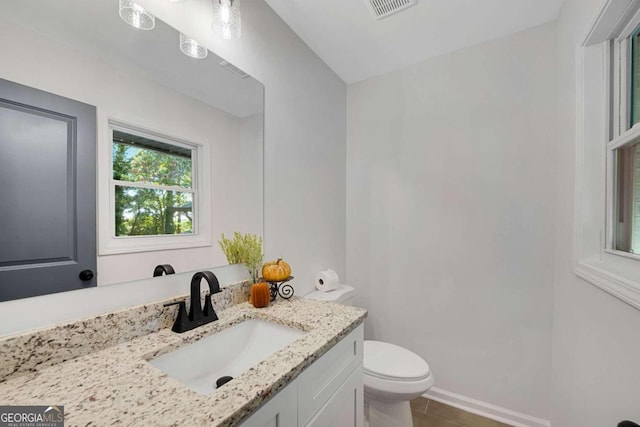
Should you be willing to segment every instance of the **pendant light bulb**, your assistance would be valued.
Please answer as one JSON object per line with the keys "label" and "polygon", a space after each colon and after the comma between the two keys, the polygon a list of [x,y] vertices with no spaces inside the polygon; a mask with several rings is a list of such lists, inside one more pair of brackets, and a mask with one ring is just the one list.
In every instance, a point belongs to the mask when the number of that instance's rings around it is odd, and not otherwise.
{"label": "pendant light bulb", "polygon": [[186,55],[192,58],[198,59],[202,59],[206,58],[208,54],[208,50],[194,39],[187,35],[180,32],[180,50]]}
{"label": "pendant light bulb", "polygon": [[131,0],[119,0],[119,15],[126,23],[138,29],[145,30],[152,30],[155,26],[155,16],[150,13],[136,3]]}
{"label": "pendant light bulb", "polygon": [[221,4],[220,9],[221,20],[223,24],[228,25],[230,24],[231,4],[231,0],[221,0]]}
{"label": "pendant light bulb", "polygon": [[213,4],[213,19],[212,28],[215,34],[224,39],[227,40],[239,38],[241,34],[240,0],[212,0]]}

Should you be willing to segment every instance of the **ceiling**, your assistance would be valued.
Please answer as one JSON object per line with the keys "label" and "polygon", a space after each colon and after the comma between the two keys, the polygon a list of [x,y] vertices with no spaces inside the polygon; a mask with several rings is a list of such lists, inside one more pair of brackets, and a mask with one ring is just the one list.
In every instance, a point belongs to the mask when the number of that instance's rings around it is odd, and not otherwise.
{"label": "ceiling", "polygon": [[366,4],[367,0],[265,0],[304,41],[307,45],[348,84],[415,64],[423,60],[504,36],[552,21],[557,18],[563,0],[418,0],[416,5],[380,20],[375,19]]}
{"label": "ceiling", "polygon": [[77,49],[99,56],[104,61],[128,71],[137,71],[160,84],[239,117],[246,117],[263,112],[263,88],[261,83],[252,78],[242,79],[219,65],[222,59],[210,52],[205,60],[196,60],[183,55],[179,49],[179,32],[157,18],[155,28],[151,31],[136,30],[121,20],[118,13],[118,2],[114,0],[89,1],[85,0],[57,0],[53,1],[0,1],[0,26],[5,19],[67,44]]}

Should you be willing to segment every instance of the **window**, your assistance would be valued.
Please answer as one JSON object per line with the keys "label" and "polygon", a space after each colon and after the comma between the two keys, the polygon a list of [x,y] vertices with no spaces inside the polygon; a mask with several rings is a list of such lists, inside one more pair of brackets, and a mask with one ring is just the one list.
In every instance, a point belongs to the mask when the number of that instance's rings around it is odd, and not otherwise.
{"label": "window", "polygon": [[614,214],[615,227],[613,245],[615,250],[626,252],[636,255],[640,255],[640,143],[636,142],[617,149],[611,154],[615,156],[615,196],[616,202]]}
{"label": "window", "polygon": [[103,166],[109,171],[106,178],[109,198],[105,203],[109,210],[101,209],[100,234],[100,253],[104,254],[181,248],[210,245],[211,240],[208,231],[209,216],[207,191],[208,185],[208,154],[205,146],[119,122],[109,120],[109,162]]}
{"label": "window", "polygon": [[610,98],[609,114],[614,118],[609,130],[610,136],[607,146],[607,162],[609,169],[607,176],[611,194],[608,209],[609,232],[606,238],[606,249],[631,255],[635,257],[640,256],[640,136],[637,131],[640,121],[640,17],[632,16],[619,36],[612,40],[613,46],[609,51],[608,60],[612,65],[612,72],[608,84],[613,88]]}
{"label": "window", "polygon": [[579,55],[577,104],[579,115],[576,173],[576,274],[589,282],[640,309],[640,2],[607,2],[587,33]]}
{"label": "window", "polygon": [[640,28],[636,28],[630,37],[631,59],[627,65],[630,70],[631,81],[627,91],[629,93],[631,110],[630,119],[631,117],[630,125],[632,126],[640,121]]}
{"label": "window", "polygon": [[193,187],[193,170],[194,148],[170,144],[142,136],[113,129],[112,133],[113,143],[112,165],[115,200],[115,237],[147,235],[188,234],[193,233],[193,201],[198,197]]}

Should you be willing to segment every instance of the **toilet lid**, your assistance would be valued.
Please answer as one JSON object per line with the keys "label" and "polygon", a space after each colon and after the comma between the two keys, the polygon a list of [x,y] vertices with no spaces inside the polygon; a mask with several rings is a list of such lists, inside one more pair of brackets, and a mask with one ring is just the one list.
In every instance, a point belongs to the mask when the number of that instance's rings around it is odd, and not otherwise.
{"label": "toilet lid", "polygon": [[381,379],[394,380],[417,381],[427,378],[430,374],[430,370],[426,361],[416,354],[402,347],[393,344],[382,342],[365,340],[363,354],[364,358],[363,365],[365,374],[373,376]]}

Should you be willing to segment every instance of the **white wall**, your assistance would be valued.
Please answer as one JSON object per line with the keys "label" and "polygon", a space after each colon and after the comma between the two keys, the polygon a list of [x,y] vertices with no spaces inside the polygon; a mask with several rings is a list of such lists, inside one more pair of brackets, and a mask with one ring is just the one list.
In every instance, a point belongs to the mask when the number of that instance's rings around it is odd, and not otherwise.
{"label": "white wall", "polygon": [[420,63],[415,66],[348,86],[347,110],[347,282],[358,288],[360,304],[370,310],[366,326],[367,337],[400,344],[420,354],[429,362],[439,388],[547,420],[549,415],[552,294],[555,113],[555,26],[550,24]]}
{"label": "white wall", "polygon": [[242,37],[234,41],[222,41],[210,32],[211,2],[207,0],[189,0],[188,4],[176,5],[165,1],[142,0],[138,2],[169,24],[199,40],[217,54],[243,69],[265,85],[265,172],[264,176],[265,218],[265,258],[285,257],[292,265],[296,294],[304,294],[313,289],[313,278],[317,271],[331,267],[344,277],[345,271],[345,182],[346,86],[295,34],[270,8],[263,0],[243,0],[242,5]]}
{"label": "white wall", "polygon": [[553,427],[593,427],[616,426],[619,421],[627,418],[640,424],[640,369],[638,361],[640,342],[638,335],[640,328],[640,312],[628,305],[575,276],[573,272],[574,186],[576,102],[576,50],[583,40],[594,16],[604,4],[604,0],[565,0],[558,22],[558,48],[557,53],[558,75],[558,137],[554,154],[557,172],[556,187],[556,210],[554,218],[556,224],[555,253],[553,349],[552,402],[551,418]]}
{"label": "white wall", "polygon": [[[154,266],[160,263],[171,263],[177,271],[189,271],[209,266],[226,264],[226,260],[216,243],[221,232],[230,233],[234,230],[257,233],[262,233],[262,144],[259,138],[247,139],[248,123],[254,122],[252,127],[258,137],[262,132],[255,118],[241,119],[147,80],[135,69],[117,68],[95,56],[77,50],[7,21],[0,24],[0,77],[96,106],[98,117],[98,152],[109,146],[107,119],[112,118],[199,143],[208,144],[211,148],[212,208],[212,246],[190,249],[119,255],[98,256],[98,282],[102,285],[150,277]],[[106,203],[100,203],[97,209],[107,209]],[[243,168],[250,169],[246,175]]]}

